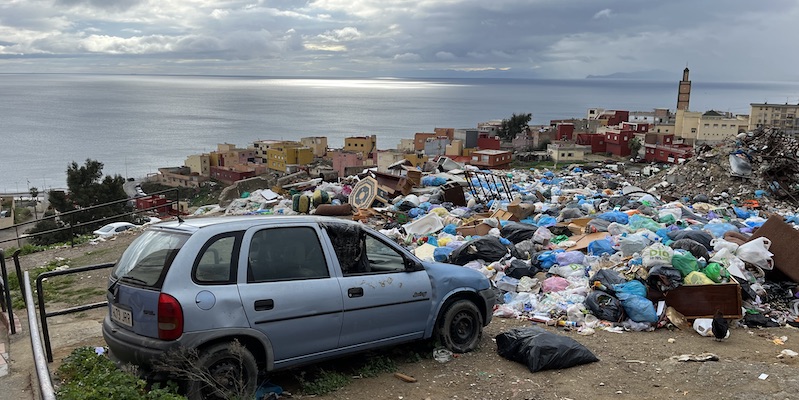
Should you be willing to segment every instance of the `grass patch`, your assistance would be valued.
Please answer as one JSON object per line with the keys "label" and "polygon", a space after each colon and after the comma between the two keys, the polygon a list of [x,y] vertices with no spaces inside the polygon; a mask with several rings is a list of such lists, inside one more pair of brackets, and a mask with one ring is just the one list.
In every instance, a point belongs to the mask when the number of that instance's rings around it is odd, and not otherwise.
{"label": "grass patch", "polygon": [[404,363],[413,363],[432,358],[432,351],[434,344],[428,341],[424,341],[391,348],[381,351],[366,353],[359,356],[348,357],[343,359],[327,362],[318,366],[304,369],[294,373],[293,377],[299,385],[299,390],[303,395],[314,396],[329,394],[346,386],[355,378],[372,378],[388,373],[393,373],[399,370],[399,366]]}
{"label": "grass patch", "polygon": [[98,355],[93,347],[81,347],[74,350],[63,362],[56,372],[56,375],[61,381],[56,394],[59,400],[104,400],[108,399],[131,400],[135,399],[160,400],[177,400],[186,398],[177,393],[177,384],[168,384],[163,388],[156,385],[149,387],[145,381],[137,378],[131,373],[118,369],[115,363],[104,355]]}
{"label": "grass patch", "polygon": [[39,252],[60,248],[67,246],[83,244],[88,242],[94,238],[94,235],[81,235],[75,237],[72,243],[68,242],[51,244],[49,245],[37,245],[28,243],[19,248],[13,246],[9,247],[3,251],[4,255],[9,259],[17,249],[21,250],[19,256],[23,256]]}
{"label": "grass patch", "polygon": [[[48,278],[42,282],[42,290],[44,294],[44,299],[47,303],[55,301],[66,303],[71,305],[86,304],[90,298],[100,296],[105,293],[104,289],[95,287],[75,287],[77,280],[74,275],[68,275]],[[35,291],[35,283],[37,278],[43,273],[55,270],[61,267],[70,266],[70,259],[56,258],[44,266],[37,267],[29,270],[31,281],[31,287]],[[25,309],[25,303],[20,290],[20,280],[14,271],[8,274],[9,286],[11,293],[12,305],[14,309]],[[35,304],[38,305],[38,297],[34,294],[33,298]]]}
{"label": "grass patch", "polygon": [[300,384],[301,389],[304,394],[311,395],[323,395],[334,391],[344,387],[350,383],[351,379],[349,376],[341,372],[331,371],[320,369],[310,378],[308,378],[306,372],[304,370],[297,378]]}

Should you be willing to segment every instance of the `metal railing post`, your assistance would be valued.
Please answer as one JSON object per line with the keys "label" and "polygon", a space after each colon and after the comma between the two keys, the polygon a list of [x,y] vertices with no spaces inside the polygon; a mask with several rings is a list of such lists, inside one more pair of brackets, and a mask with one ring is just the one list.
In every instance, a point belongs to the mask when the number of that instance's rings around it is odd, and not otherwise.
{"label": "metal railing post", "polygon": [[25,287],[25,300],[27,311],[31,344],[42,399],[47,400],[56,400],[55,392],[47,363],[42,352],[42,345],[37,324],[33,300],[31,293],[29,271],[24,271],[24,277],[21,281],[21,287]]}
{"label": "metal railing post", "polygon": [[11,304],[10,289],[8,283],[8,277],[5,260],[5,253],[0,249],[0,268],[2,275],[3,290],[3,294],[5,301],[8,313],[9,321],[12,334],[16,334],[16,332],[12,302]]}

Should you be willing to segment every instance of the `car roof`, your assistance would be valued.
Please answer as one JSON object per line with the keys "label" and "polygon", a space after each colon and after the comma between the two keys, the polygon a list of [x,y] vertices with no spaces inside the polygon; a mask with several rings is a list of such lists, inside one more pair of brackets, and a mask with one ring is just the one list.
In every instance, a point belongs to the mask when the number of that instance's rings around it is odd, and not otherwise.
{"label": "car roof", "polygon": [[105,225],[106,226],[116,227],[123,226],[127,226],[131,225],[135,226],[136,225],[129,222],[113,222]]}
{"label": "car roof", "polygon": [[314,216],[282,216],[247,215],[243,216],[225,216],[207,217],[187,218],[179,220],[172,220],[151,225],[151,227],[180,230],[188,232],[194,232],[200,229],[211,226],[226,225],[236,226],[236,229],[244,229],[259,225],[275,225],[309,223],[340,223],[360,226],[366,228],[366,226],[357,222],[342,218]]}

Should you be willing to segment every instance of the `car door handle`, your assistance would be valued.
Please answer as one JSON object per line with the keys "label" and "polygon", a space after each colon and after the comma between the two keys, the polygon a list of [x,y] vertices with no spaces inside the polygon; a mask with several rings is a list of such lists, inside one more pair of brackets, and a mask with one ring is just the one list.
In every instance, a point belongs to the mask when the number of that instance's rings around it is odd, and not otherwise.
{"label": "car door handle", "polygon": [[349,298],[358,297],[362,297],[364,293],[363,288],[359,287],[355,287],[357,288],[349,288],[348,291],[348,296]]}
{"label": "car door handle", "polygon": [[270,310],[274,308],[274,300],[272,299],[266,299],[264,300],[258,300],[254,302],[254,307],[256,311]]}

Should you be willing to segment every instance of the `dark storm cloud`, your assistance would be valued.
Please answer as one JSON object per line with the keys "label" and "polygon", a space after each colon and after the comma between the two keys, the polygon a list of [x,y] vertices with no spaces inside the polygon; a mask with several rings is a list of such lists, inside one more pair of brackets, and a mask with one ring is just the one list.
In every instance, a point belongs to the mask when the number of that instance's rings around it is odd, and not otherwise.
{"label": "dark storm cloud", "polygon": [[[67,60],[81,54],[93,54],[92,61],[105,54],[110,57],[132,56],[153,70],[173,54],[177,62],[197,66],[189,61],[215,58],[215,69],[223,68],[226,60],[239,72],[251,61],[253,70],[262,70],[265,61],[273,73],[295,74],[297,70],[318,73],[334,70],[342,73],[367,74],[372,70],[400,75],[425,71],[432,75],[446,71],[492,70],[501,75],[571,78],[625,72],[659,70],[679,70],[689,63],[694,74],[718,80],[749,79],[755,74],[776,79],[799,79],[792,65],[799,61],[791,49],[799,31],[794,22],[799,16],[798,3],[786,0],[763,2],[732,0],[722,2],[611,0],[606,1],[560,0],[379,0],[242,1],[132,0],[110,2],[99,0],[57,0],[55,4],[36,0],[0,6],[0,54],[61,54]],[[92,63],[81,66],[90,72]]]}

